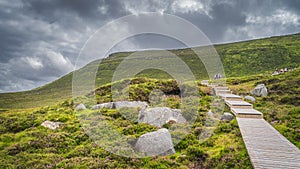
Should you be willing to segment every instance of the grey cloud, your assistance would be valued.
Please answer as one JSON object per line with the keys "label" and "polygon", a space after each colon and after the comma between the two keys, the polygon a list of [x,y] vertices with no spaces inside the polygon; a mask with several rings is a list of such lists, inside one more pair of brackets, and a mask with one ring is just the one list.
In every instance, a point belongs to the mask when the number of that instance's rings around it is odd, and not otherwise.
{"label": "grey cloud", "polygon": [[26,56],[19,58],[11,59],[9,65],[12,69],[11,70],[12,75],[16,77],[23,78],[34,81],[35,80],[48,80],[48,79],[53,77],[57,77],[63,74],[65,74],[72,70],[73,70],[73,66],[68,58],[66,58],[59,53],[53,51],[47,50],[49,51],[45,50],[43,52],[37,53],[33,56]]}
{"label": "grey cloud", "polygon": [[32,56],[27,56],[10,59],[8,63],[4,64],[1,64],[2,69],[0,69],[1,74],[0,77],[1,81],[0,86],[1,86],[0,91],[17,91],[27,89],[31,89],[36,86],[43,84],[49,81],[54,80],[58,77],[67,73],[73,70],[73,66],[69,59],[56,52],[48,50],[44,50],[43,52],[37,53]]}
{"label": "grey cloud", "polygon": [[40,17],[50,22],[54,22],[64,19],[60,17],[65,17],[69,16],[83,18],[88,20],[98,18],[104,19],[105,18],[110,17],[114,18],[119,16],[124,15],[124,11],[121,5],[120,1],[114,0],[91,0],[87,1],[81,0],[50,0],[52,1],[46,0],[23,0],[25,9],[32,13],[36,17]]}
{"label": "grey cloud", "polygon": [[281,2],[284,7],[285,5],[287,9],[291,9],[295,11],[296,12],[300,13],[300,1],[298,0],[286,0]]}
{"label": "grey cloud", "polygon": [[[138,14],[142,12],[157,12],[173,14],[188,20],[199,28],[210,38],[213,43],[218,43],[277,35],[300,32],[300,1],[296,0],[253,0],[249,1],[239,0],[170,0],[163,1],[159,0],[91,0],[87,1],[81,0],[2,0],[0,3],[0,35],[1,39],[0,44],[0,92],[21,90],[34,88],[51,81],[71,71],[71,67],[75,64],[76,58],[81,48],[85,42],[95,31],[106,23],[122,16],[130,14]],[[140,35],[123,41],[116,45],[110,52],[150,48],[170,48],[183,47],[184,45],[172,39],[155,35]],[[54,62],[50,59],[56,57],[60,55],[66,60],[67,66]],[[30,61],[32,65],[28,64]]]}

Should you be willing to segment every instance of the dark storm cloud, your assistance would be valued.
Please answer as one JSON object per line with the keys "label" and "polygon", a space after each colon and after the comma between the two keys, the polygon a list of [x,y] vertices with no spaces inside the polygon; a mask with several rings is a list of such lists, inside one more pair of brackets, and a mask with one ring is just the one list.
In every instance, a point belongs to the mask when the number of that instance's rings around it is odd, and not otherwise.
{"label": "dark storm cloud", "polygon": [[107,17],[111,17],[113,18],[122,16],[125,12],[122,7],[120,2],[115,0],[87,0],[89,1],[81,0],[53,0],[49,1],[41,0],[24,0],[24,6],[28,11],[32,12],[33,15],[37,17],[44,17],[42,18],[51,21],[49,22],[54,22],[60,19],[62,15],[67,14],[74,15],[86,19],[91,19],[100,18],[102,19]]}
{"label": "dark storm cloud", "polygon": [[294,10],[299,13],[300,13],[300,1],[298,0],[284,0],[286,1],[282,2],[284,6],[285,4],[287,7],[288,8]]}
{"label": "dark storm cloud", "polygon": [[[2,0],[0,3],[0,35],[1,39],[0,44],[0,92],[13,91],[29,89],[39,86],[57,78],[71,71],[75,62],[80,49],[88,38],[100,27],[106,23],[122,16],[133,14],[137,15],[142,12],[156,12],[173,14],[188,20],[202,30],[210,39],[214,43],[221,43],[262,37],[300,32],[300,1],[296,0],[252,0],[248,1],[244,0],[168,0],[164,1],[158,0],[83,0]],[[169,38],[153,35],[146,35],[144,36],[137,36],[121,42],[112,51],[132,50],[150,48],[168,48],[185,47],[180,43]],[[125,28],[118,28],[119,31],[130,31]]]}

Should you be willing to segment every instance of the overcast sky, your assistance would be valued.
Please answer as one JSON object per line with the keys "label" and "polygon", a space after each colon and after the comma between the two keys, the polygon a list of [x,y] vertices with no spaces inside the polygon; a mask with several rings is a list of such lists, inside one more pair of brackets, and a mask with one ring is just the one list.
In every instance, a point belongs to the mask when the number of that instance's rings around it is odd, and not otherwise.
{"label": "overcast sky", "polygon": [[[60,77],[73,70],[79,51],[88,38],[99,28],[109,22],[120,17],[132,14],[137,15],[142,12],[157,12],[171,14],[181,17],[189,21],[203,31],[213,43],[220,43],[287,34],[300,32],[300,0],[197,0],[150,0],[146,1],[140,0],[0,0],[0,92],[18,91],[32,89],[50,82]],[[170,43],[171,40],[157,36],[146,35],[130,39],[119,44],[113,51],[121,51],[154,48],[173,48],[182,47],[180,43]]]}

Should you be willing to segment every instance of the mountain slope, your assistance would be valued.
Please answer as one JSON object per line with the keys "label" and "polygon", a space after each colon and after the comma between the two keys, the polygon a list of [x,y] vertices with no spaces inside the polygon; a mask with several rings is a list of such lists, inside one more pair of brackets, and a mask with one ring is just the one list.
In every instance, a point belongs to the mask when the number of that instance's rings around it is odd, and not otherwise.
{"label": "mountain slope", "polygon": [[[106,151],[91,140],[82,128],[82,124],[74,112],[74,106],[69,100],[56,105],[33,109],[15,110],[9,110],[0,114],[0,165],[4,168],[88,168],[198,168],[252,168],[252,166],[240,133],[236,119],[230,122],[220,122],[215,129],[213,136],[201,143],[199,140],[206,126],[206,122],[212,122],[208,120],[207,111],[212,108],[210,102],[212,97],[208,95],[208,87],[199,86],[201,92],[200,105],[197,118],[192,125],[190,133],[175,146],[176,153],[169,156],[155,156],[141,159],[127,158],[115,155]],[[249,95],[249,91],[254,88],[257,84],[264,83],[268,89],[269,93],[268,97],[256,97],[256,101],[253,103],[255,108],[261,111],[266,119],[282,134],[286,137],[300,149],[300,111],[299,107],[300,81],[300,68],[292,71],[274,76],[268,75],[256,75],[240,77],[228,78],[227,82],[230,88],[236,93],[240,95]],[[114,126],[122,134],[136,138],[145,133],[151,131],[158,129],[146,124],[136,123],[124,117],[122,113],[116,109],[102,109],[97,112]],[[154,87],[158,88],[161,87],[172,86],[170,82],[163,86],[159,86],[161,81],[145,79],[149,81],[143,81],[139,79],[135,81],[133,87],[146,90],[142,85],[148,86],[152,82],[157,82]],[[55,121],[64,123],[61,127],[55,130],[50,130],[40,125],[46,120]],[[179,98],[173,97],[169,97],[170,100],[167,99],[167,106],[177,108],[176,102],[179,102]],[[168,89],[170,93],[176,94],[178,89],[174,88]],[[135,91],[133,96],[143,96],[138,90],[132,90]],[[228,112],[230,109],[226,108],[219,113]],[[98,89],[104,89],[108,85],[104,85]]]}
{"label": "mountain slope", "polygon": [[[300,34],[295,34],[293,35],[281,36],[255,40],[227,44],[215,45],[215,47],[221,58],[225,71],[227,77],[233,77],[251,75],[261,73],[271,73],[276,68],[285,68],[283,67],[294,68],[299,67],[300,63]],[[72,97],[72,73],[71,73],[51,83],[33,90],[22,92],[0,94],[0,109],[37,107],[42,106],[55,104],[56,103]],[[125,57],[133,52],[122,52],[110,55],[107,59],[103,59],[98,69],[96,84],[99,86],[104,84],[109,83],[115,70]],[[208,78],[204,67],[202,63],[190,49],[169,50],[180,57],[190,68],[198,80]],[[162,79],[169,78],[171,77],[167,74],[157,70],[147,70],[138,74],[138,76]],[[87,76],[92,72],[88,72],[90,67],[97,67],[96,61],[95,61],[78,70],[84,72]]]}

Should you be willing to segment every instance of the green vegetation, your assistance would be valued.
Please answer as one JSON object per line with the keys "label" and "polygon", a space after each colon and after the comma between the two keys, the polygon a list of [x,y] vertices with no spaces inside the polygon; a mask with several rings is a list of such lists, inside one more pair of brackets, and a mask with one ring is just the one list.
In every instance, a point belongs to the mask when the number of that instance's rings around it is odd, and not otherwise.
{"label": "green vegetation", "polygon": [[[206,117],[206,113],[210,107],[210,103],[211,97],[204,92],[200,91],[201,95],[199,112],[196,120],[187,136],[175,146],[176,154],[162,157],[156,156],[138,159],[118,156],[106,151],[90,139],[84,131],[81,124],[75,114],[72,101],[66,101],[57,105],[33,109],[13,110],[9,110],[0,114],[0,161],[1,167],[8,168],[225,168],[252,168],[250,161],[239,131],[236,120],[229,122],[221,122],[216,128],[213,136],[202,142],[200,140],[201,131],[205,129],[204,125]],[[119,111],[115,109],[103,109],[99,111],[85,112],[88,114],[100,115],[112,125],[116,131],[131,138],[137,138],[146,132],[155,131],[159,128],[145,124],[139,124],[136,122],[125,119]],[[178,104],[170,104],[175,102],[179,104],[180,100],[176,95],[178,94],[178,89],[173,80],[162,81],[142,78],[131,79],[132,93],[133,99],[140,99],[140,97],[136,97],[138,92],[142,95],[141,99],[145,98],[148,90],[147,86],[165,91],[171,99],[167,101],[170,107],[176,108]],[[41,126],[41,123],[46,120],[63,122],[59,129],[53,130]],[[96,93],[98,95],[110,91],[105,91],[106,85],[99,88]],[[204,91],[206,87],[200,86]]]}
{"label": "green vegetation", "polygon": [[[221,58],[225,71],[227,77],[232,77],[247,76],[262,73],[270,73],[276,68],[295,68],[299,66],[300,60],[300,34],[293,35],[289,35],[249,41],[228,44],[214,45]],[[45,86],[29,91],[13,93],[6,93],[0,94],[0,109],[15,108],[27,108],[52,105],[70,98],[72,97],[72,73],[71,73]],[[91,75],[90,68],[94,67],[98,67],[98,71],[96,81],[97,86],[101,86],[110,82],[114,71],[126,56],[132,53],[130,52],[114,53],[107,58],[102,60],[100,66],[99,66],[97,61],[92,62],[77,71],[84,72],[85,75]],[[177,50],[169,50],[173,53],[178,56],[189,66],[195,77],[199,80],[208,78],[206,71],[202,63],[196,55],[189,49],[181,49]],[[150,69],[138,73],[137,77],[144,77],[160,79],[170,79],[169,75],[161,71]],[[201,48],[196,48],[196,50],[201,50]]]}
{"label": "green vegetation", "polygon": [[[212,127],[216,122],[206,114],[211,109],[215,112],[222,113],[229,109],[221,110],[222,103],[217,100],[211,105],[212,98],[208,87],[199,85],[200,106],[196,108],[197,116],[194,123],[190,125],[191,131],[175,146],[176,154],[162,157],[156,156],[138,159],[118,156],[105,150],[90,139],[74,111],[74,102],[84,102],[89,109],[94,103],[88,101],[94,92],[85,95],[74,100],[71,99],[71,85],[72,74],[69,74],[47,85],[30,91],[13,93],[0,94],[0,168],[252,168],[251,164],[240,133],[236,120],[229,122],[219,122],[216,127]],[[257,97],[253,107],[263,113],[266,120],[272,124],[275,128],[300,149],[300,66],[300,34],[292,35],[215,46],[220,55],[228,78],[227,83],[234,93],[241,95],[247,95],[258,84],[265,84],[270,94],[265,97]],[[151,106],[167,106],[173,108],[181,108],[180,92],[177,82],[169,78],[168,74],[155,70],[148,70],[141,72],[134,79],[125,79],[111,84],[110,80],[113,72],[120,63],[129,53],[115,53],[101,62],[97,76],[96,102],[100,103],[112,101],[111,88],[113,84],[118,90],[128,81],[130,85],[128,90],[130,100],[140,100],[149,102]],[[155,131],[159,128],[145,124],[139,124],[131,119],[137,118],[130,109],[119,110],[111,109],[103,109],[98,111],[82,111],[90,115],[105,119],[115,130],[129,138],[137,138],[147,132]],[[189,49],[171,50],[180,57],[190,66],[198,80],[208,78],[202,64]],[[61,126],[55,130],[51,130],[40,125],[46,120],[62,122]],[[276,68],[286,67],[295,69],[287,73],[271,76],[272,71]],[[166,96],[164,100],[151,102],[149,95],[160,94],[161,90]],[[88,74],[89,67],[98,67],[95,61],[77,71],[84,71]],[[206,140],[202,138],[206,133],[213,129],[213,135]],[[172,124],[166,124],[163,126],[169,129],[177,125]],[[124,117],[123,111],[127,112],[129,116]]]}

